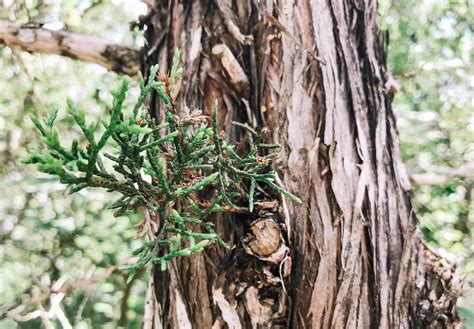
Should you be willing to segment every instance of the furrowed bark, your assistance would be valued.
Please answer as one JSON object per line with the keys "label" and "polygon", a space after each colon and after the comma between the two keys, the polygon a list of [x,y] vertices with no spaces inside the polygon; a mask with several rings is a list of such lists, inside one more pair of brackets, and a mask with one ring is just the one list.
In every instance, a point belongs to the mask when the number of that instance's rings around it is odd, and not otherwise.
{"label": "furrowed bark", "polygon": [[65,31],[54,31],[43,28],[38,25],[32,25],[18,26],[5,20],[0,20],[0,44],[4,44],[14,49],[18,49],[31,52],[62,55],[67,57],[101,65],[109,70],[128,75],[134,76],[138,73],[139,67],[139,51],[131,48],[114,44],[93,36]]}
{"label": "furrowed bark", "polygon": [[[401,159],[395,121],[391,108],[392,91],[386,89],[387,75],[383,45],[377,25],[376,0],[348,2],[339,0],[265,1],[172,1],[157,1],[142,20],[148,45],[144,53],[142,68],[146,76],[151,65],[159,63],[162,70],[167,70],[175,48],[181,49],[184,70],[178,103],[210,114],[215,98],[220,102],[219,130],[224,130],[228,141],[240,140],[244,150],[245,135],[230,124],[234,120],[245,121],[258,131],[269,130],[268,141],[282,144],[281,158],[275,165],[284,186],[304,200],[302,205],[286,202],[259,186],[257,200],[276,201],[276,205],[251,215],[239,214],[215,218],[216,230],[233,247],[229,252],[215,246],[198,255],[172,261],[168,272],[155,271],[155,288],[159,310],[158,320],[164,328],[367,328],[454,328],[460,323],[454,305],[461,288],[455,268],[423,244],[409,197],[410,182]],[[279,248],[264,246],[274,250],[268,255],[247,242],[258,241],[258,236],[275,237],[287,252],[280,254]],[[157,99],[151,96],[149,103],[151,113],[159,118],[162,113]],[[262,226],[261,220],[272,221]]]}

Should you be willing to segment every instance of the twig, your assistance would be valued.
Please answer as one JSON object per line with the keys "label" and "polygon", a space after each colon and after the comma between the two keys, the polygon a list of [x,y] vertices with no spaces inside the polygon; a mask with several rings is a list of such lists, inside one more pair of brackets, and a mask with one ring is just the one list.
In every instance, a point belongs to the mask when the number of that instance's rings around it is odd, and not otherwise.
{"label": "twig", "polygon": [[84,278],[79,278],[75,280],[70,280],[68,285],[64,276],[57,281],[55,282],[49,290],[32,297],[21,304],[11,308],[4,314],[1,315],[0,318],[8,317],[16,320],[17,318],[22,319],[26,317],[30,318],[32,316],[37,317],[42,314],[33,312],[25,316],[19,315],[29,306],[34,305],[42,302],[48,299],[54,294],[66,294],[78,289],[85,288],[98,283],[108,278],[119,269],[122,265],[134,263],[137,258],[131,258],[119,265],[115,265],[110,267],[103,273],[94,276],[92,272]]}
{"label": "twig", "polygon": [[124,294],[121,300],[120,312],[120,316],[119,321],[118,323],[119,327],[123,327],[126,328],[128,319],[127,317],[128,307],[128,300],[133,286],[137,280],[137,279],[141,277],[144,272],[144,268],[142,268],[133,278],[126,286],[125,291],[124,289]]}
{"label": "twig", "polygon": [[428,173],[422,174],[412,174],[410,177],[413,183],[420,185],[441,185],[445,183],[449,180],[453,178],[460,177],[460,178],[474,176],[474,162],[470,162],[465,164],[464,164],[459,167],[454,169],[450,168],[443,168],[444,173],[436,173],[432,174]]}

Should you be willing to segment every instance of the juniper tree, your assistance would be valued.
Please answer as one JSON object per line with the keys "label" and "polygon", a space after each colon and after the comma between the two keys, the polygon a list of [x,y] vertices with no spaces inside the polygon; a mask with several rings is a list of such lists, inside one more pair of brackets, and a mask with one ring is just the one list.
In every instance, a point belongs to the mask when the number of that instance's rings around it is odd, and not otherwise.
{"label": "juniper tree", "polygon": [[[123,108],[129,85],[125,78],[117,91],[113,93],[113,101],[108,122],[87,123],[84,113],[68,99],[67,110],[81,130],[86,144],[81,146],[76,138],[69,147],[64,146],[54,124],[58,111],[53,112],[42,124],[36,116],[31,118],[43,137],[47,149],[46,153],[33,155],[23,162],[36,165],[40,171],[57,177],[73,193],[86,188],[103,188],[110,192],[118,192],[122,196],[108,207],[115,210],[114,216],[122,216],[128,211],[144,211],[146,219],[138,226],[138,237],[148,233],[149,240],[133,252],[139,256],[137,263],[130,266],[130,281],[138,271],[149,263],[158,264],[162,270],[166,270],[168,262],[176,257],[187,256],[201,251],[208,245],[216,242],[225,247],[229,246],[215,233],[210,216],[216,212],[231,212],[238,207],[234,201],[247,199],[246,210],[252,213],[254,206],[254,197],[257,181],[285,195],[293,201],[301,202],[299,198],[288,192],[274,182],[275,172],[268,169],[276,153],[267,152],[280,146],[262,143],[262,137],[246,123],[232,122],[246,132],[249,139],[249,151],[244,155],[238,155],[234,145],[225,144],[223,132],[218,132],[217,125],[218,102],[215,100],[211,126],[200,111],[188,112],[176,106],[175,85],[181,74],[179,52],[176,51],[169,75],[158,75],[159,65],[152,66],[147,82],[140,76],[140,93],[132,111]],[[142,103],[151,91],[156,92],[163,102],[164,122],[159,123],[148,114]],[[150,219],[150,213],[160,220],[156,222]],[[201,197],[203,189],[213,190]]]}
{"label": "juniper tree", "polygon": [[[410,184],[401,159],[395,118],[390,104],[397,89],[386,67],[385,43],[378,25],[377,2],[373,0],[352,2],[312,0],[293,1],[147,1],[149,13],[141,17],[135,27],[143,29],[146,42],[140,57],[141,70],[148,75],[158,61],[166,69],[175,48],[186,49],[182,63],[186,70],[181,86],[179,102],[207,111],[218,98],[222,115],[218,123],[224,127],[229,141],[239,141],[229,118],[244,118],[255,133],[268,129],[271,136],[265,142],[279,142],[281,159],[275,166],[287,190],[297,191],[304,205],[277,200],[277,209],[283,208],[283,215],[276,221],[284,232],[289,251],[277,265],[254,257],[242,257],[243,244],[227,252],[216,252],[211,248],[190,257],[178,257],[168,264],[168,272],[155,267],[153,287],[157,297],[149,304],[146,327],[160,326],[170,328],[183,324],[197,328],[288,327],[360,328],[375,327],[453,327],[460,321],[454,308],[461,287],[455,269],[423,243],[409,196]],[[228,213],[213,229],[227,238],[241,239],[250,220],[237,221]],[[220,171],[212,184],[218,190],[222,179],[231,202],[234,190],[251,199],[250,189],[257,181],[244,177],[245,194],[232,184],[233,171],[229,169],[226,181]],[[144,101],[152,118],[162,117],[163,98],[153,96]],[[216,148],[213,131],[208,139],[214,150],[232,156],[225,147]],[[161,145],[167,149],[180,142],[179,134]],[[179,230],[180,219],[170,210],[165,213]],[[175,204],[178,215],[194,203],[184,198],[185,208]],[[167,126],[161,138],[180,129]],[[122,62],[120,58],[104,65],[111,68]],[[176,154],[169,165],[171,169],[178,157],[182,160],[184,156]],[[233,207],[224,200],[220,207]],[[268,187],[273,181],[258,181]],[[246,131],[250,143],[254,135]]]}

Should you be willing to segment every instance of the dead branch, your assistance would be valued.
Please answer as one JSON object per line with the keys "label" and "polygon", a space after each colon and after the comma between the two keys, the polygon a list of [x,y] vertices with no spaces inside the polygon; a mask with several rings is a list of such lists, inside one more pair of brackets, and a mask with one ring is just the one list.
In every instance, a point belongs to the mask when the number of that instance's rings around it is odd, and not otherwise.
{"label": "dead branch", "polygon": [[94,36],[71,32],[66,30],[54,31],[44,28],[40,25],[24,25],[20,26],[4,20],[0,20],[0,44],[4,44],[13,49],[18,49],[33,53],[56,54],[100,65],[115,72],[131,76],[135,76],[139,70],[139,51],[131,48],[114,44]]}

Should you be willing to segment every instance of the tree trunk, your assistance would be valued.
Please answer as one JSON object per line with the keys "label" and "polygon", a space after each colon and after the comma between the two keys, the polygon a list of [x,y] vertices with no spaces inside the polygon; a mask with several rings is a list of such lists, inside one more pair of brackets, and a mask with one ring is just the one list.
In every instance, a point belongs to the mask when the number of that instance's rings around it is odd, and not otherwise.
{"label": "tree trunk", "polygon": [[[230,124],[234,120],[247,122],[258,131],[268,130],[268,141],[282,144],[280,160],[274,164],[284,186],[303,200],[303,206],[288,202],[260,187],[258,199],[267,203],[266,210],[252,215],[239,214],[215,217],[216,229],[233,249],[229,250],[214,246],[197,255],[173,261],[166,272],[155,269],[156,314],[155,327],[172,328],[449,328],[459,325],[455,304],[460,289],[460,282],[452,266],[423,244],[409,196],[410,183],[401,160],[395,121],[390,104],[393,95],[386,69],[385,53],[377,23],[376,0],[356,1],[331,0],[203,1],[170,1],[154,1],[147,16],[141,18],[140,24],[146,27],[142,69],[145,76],[152,64],[159,63],[162,71],[167,70],[175,48],[181,49],[184,70],[178,103],[210,114],[215,98],[220,103],[219,130],[225,130],[227,141],[239,141],[244,149],[246,136]],[[259,231],[274,230],[277,243],[267,254],[261,251],[268,239],[259,239]],[[153,95],[148,102],[151,113],[160,118],[159,101]],[[267,209],[273,198],[277,200],[275,208]]]}

